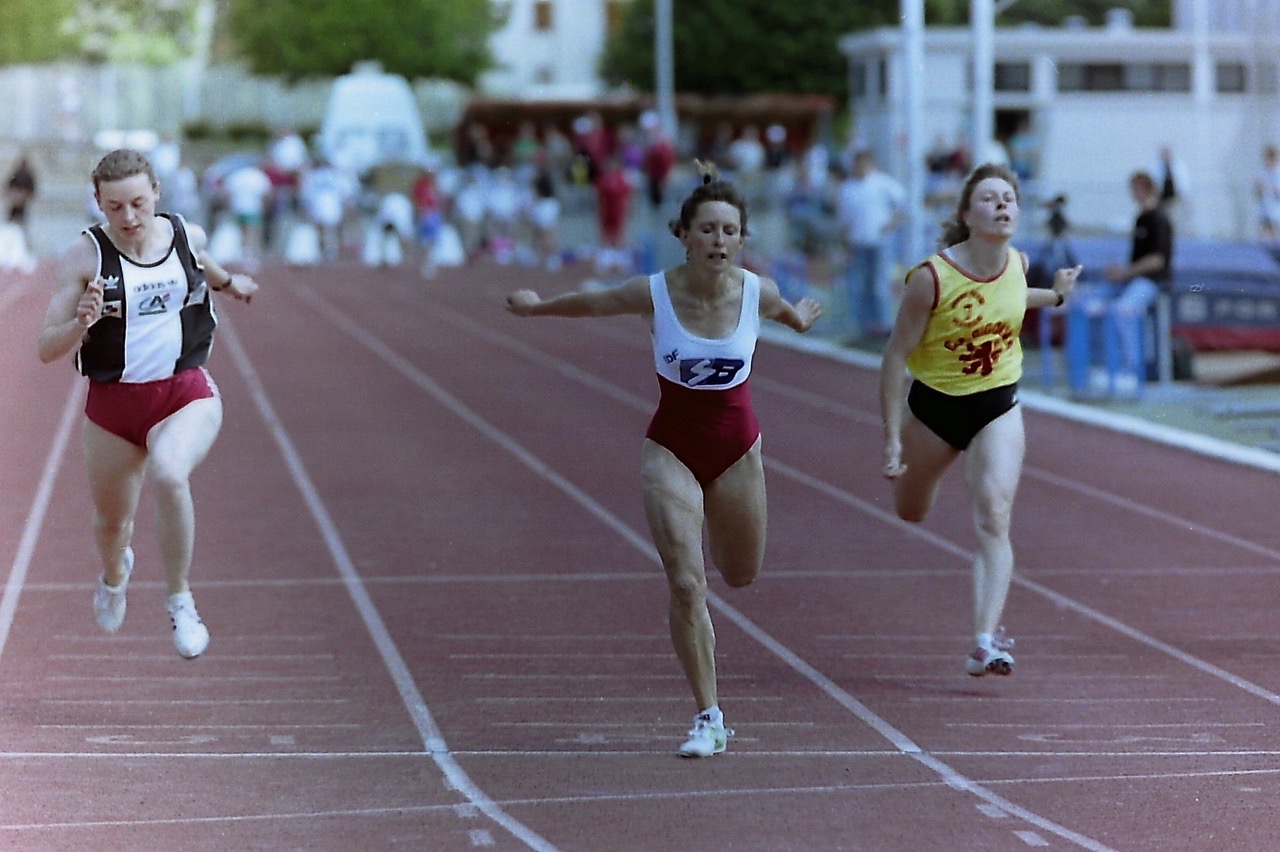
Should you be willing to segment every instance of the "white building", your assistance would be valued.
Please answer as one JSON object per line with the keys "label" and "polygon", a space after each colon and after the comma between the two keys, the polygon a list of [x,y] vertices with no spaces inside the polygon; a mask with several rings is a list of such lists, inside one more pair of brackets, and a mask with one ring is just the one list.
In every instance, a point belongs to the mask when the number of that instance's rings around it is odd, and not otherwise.
{"label": "white building", "polygon": [[630,0],[493,0],[506,22],[490,39],[490,48],[499,67],[485,75],[479,86],[487,95],[533,99],[589,99],[604,93],[597,66],[608,34],[619,23],[622,7]]}
{"label": "white building", "polygon": [[[1064,191],[1070,198],[1069,215],[1075,227],[1099,230],[1128,229],[1133,213],[1126,182],[1133,170],[1153,167],[1160,148],[1169,146],[1189,176],[1189,202],[1182,214],[1182,234],[1233,238],[1254,234],[1257,216],[1251,190],[1264,143],[1280,142],[1280,0],[1218,0],[1202,5],[1206,18],[1196,27],[1193,13],[1203,0],[1176,0],[1172,30],[1136,29],[1123,11],[1111,14],[1108,26],[1091,28],[1070,20],[1060,27],[997,28],[994,35],[995,135],[1004,139],[1020,121],[1029,122],[1039,155],[1034,191],[1043,196]],[[847,35],[838,42],[849,63],[853,133],[894,173],[905,177],[906,84],[901,31],[887,28]],[[928,28],[924,42],[924,147],[940,136],[952,143],[969,139],[973,107],[972,32],[967,28]]]}

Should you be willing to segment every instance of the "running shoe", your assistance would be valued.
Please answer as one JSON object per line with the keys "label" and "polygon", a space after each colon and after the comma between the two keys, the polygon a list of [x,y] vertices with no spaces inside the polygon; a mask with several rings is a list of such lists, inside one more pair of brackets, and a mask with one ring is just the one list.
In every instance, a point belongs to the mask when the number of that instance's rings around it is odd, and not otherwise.
{"label": "running shoe", "polygon": [[693,728],[689,731],[689,739],[679,748],[679,754],[684,757],[697,758],[709,757],[725,751],[727,746],[727,739],[734,731],[725,728],[723,720],[713,721],[710,713],[701,713],[695,717]]}
{"label": "running shoe", "polygon": [[104,577],[100,577],[94,595],[93,605],[96,619],[100,627],[107,633],[114,633],[119,630],[125,617],[127,604],[126,597],[127,587],[133,568],[134,558],[132,548],[125,548],[123,554],[124,577],[117,586],[108,585]]}
{"label": "running shoe", "polygon": [[1002,626],[991,638],[989,642],[980,643],[966,660],[966,670],[971,676],[980,677],[989,674],[1005,676],[1013,674],[1014,660],[1009,652],[1014,645],[1014,641],[1006,636]]}
{"label": "running shoe", "polygon": [[209,632],[200,617],[194,603],[192,595],[190,591],[170,596],[167,600],[167,607],[172,625],[174,642],[178,652],[182,657],[191,658],[199,656],[207,647],[209,640]]}

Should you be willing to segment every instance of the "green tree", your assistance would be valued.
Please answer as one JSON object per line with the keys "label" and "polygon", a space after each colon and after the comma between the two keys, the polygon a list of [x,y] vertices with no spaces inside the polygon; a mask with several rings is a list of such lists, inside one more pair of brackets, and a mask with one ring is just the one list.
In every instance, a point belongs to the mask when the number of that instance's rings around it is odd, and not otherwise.
{"label": "green tree", "polygon": [[[844,95],[848,65],[837,47],[839,35],[869,28],[894,25],[899,20],[900,0],[700,0],[696,4],[674,2],[673,39],[675,87],[678,91],[705,94],[741,94],[767,92]],[[641,91],[652,91],[654,78],[654,0],[633,0],[625,6],[619,30],[608,40],[601,62],[601,76],[612,85],[626,84]],[[1137,26],[1169,26],[1171,0],[1018,0],[996,19],[999,26],[1033,22],[1054,26],[1070,15],[1081,15],[1094,25],[1102,23],[1109,8],[1131,8]],[[929,25],[963,25],[968,23],[970,0],[926,0],[926,20]]]}
{"label": "green tree", "polygon": [[63,22],[62,29],[74,39],[78,56],[95,61],[165,65],[173,64],[190,55],[194,46],[197,0],[78,0],[74,13]]}
{"label": "green tree", "polygon": [[195,36],[196,9],[199,0],[3,0],[0,28],[0,64],[35,63],[71,59],[128,63],[171,64],[190,54]]}
{"label": "green tree", "polygon": [[62,29],[63,22],[75,12],[76,0],[6,0],[1,10],[4,19],[0,25],[0,65],[37,63],[53,61],[74,54],[76,45],[74,39]]}
{"label": "green tree", "polygon": [[281,75],[290,80],[347,73],[358,60],[378,60],[385,70],[411,78],[440,77],[470,84],[493,63],[488,48],[488,38],[500,22],[489,0],[325,0],[300,3],[295,0],[229,0],[225,29],[238,54],[247,59],[254,72]]}
{"label": "green tree", "polygon": [[[799,3],[774,0],[701,0],[697,3],[674,3],[673,48],[675,56],[675,87],[678,91],[705,94],[743,94],[765,92],[827,93],[837,95],[843,92],[848,68],[835,43],[839,34],[889,23],[897,16],[879,7],[884,3],[858,3],[847,0],[805,0]],[[632,0],[624,10],[619,31],[607,41],[601,64],[601,75],[609,84],[628,84],[639,90],[652,90],[654,77],[654,0]]]}

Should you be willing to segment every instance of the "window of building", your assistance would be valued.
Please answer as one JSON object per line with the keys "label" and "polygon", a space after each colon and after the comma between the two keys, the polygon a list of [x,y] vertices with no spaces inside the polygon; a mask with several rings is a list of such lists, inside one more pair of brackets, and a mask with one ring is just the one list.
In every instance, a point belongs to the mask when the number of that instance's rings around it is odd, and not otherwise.
{"label": "window of building", "polygon": [[1058,66],[1058,90],[1064,92],[1189,92],[1191,88],[1191,67],[1184,63],[1102,63],[1090,64],[1069,63]]}
{"label": "window of building", "polygon": [[554,28],[553,4],[550,0],[537,0],[534,7],[534,28],[538,31],[548,31]]}
{"label": "window of building", "polygon": [[1245,65],[1241,63],[1221,63],[1216,64],[1215,77],[1215,83],[1216,91],[1220,93],[1242,93],[1246,91],[1247,74]]}
{"label": "window of building", "polygon": [[1259,94],[1274,95],[1280,88],[1280,75],[1276,64],[1272,62],[1256,62],[1252,68],[1256,77],[1255,89]]}
{"label": "window of building", "polygon": [[534,79],[537,84],[542,85],[549,85],[555,83],[555,70],[553,66],[545,65],[537,68],[534,73]]}
{"label": "window of building", "polygon": [[867,96],[867,72],[865,64],[861,62],[852,62],[849,67],[849,78],[848,83],[850,96],[853,98],[863,98]]}
{"label": "window of building", "polygon": [[1004,63],[997,62],[994,68],[994,87],[996,91],[1019,92],[1029,92],[1031,88],[1031,64],[1026,62]]}

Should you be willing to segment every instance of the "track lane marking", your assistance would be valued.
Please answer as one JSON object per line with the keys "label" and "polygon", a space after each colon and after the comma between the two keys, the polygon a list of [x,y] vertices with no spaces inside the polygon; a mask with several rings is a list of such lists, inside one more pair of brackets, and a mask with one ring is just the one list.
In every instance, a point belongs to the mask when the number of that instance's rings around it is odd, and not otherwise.
{"label": "track lane marking", "polygon": [[73,383],[64,403],[63,409],[24,525],[19,544],[3,593],[0,597],[0,660],[3,653],[34,552],[51,498],[57,475],[62,463],[73,427],[81,408],[87,385],[85,381],[77,379]]}
{"label": "track lane marking", "polygon": [[452,755],[406,663],[367,590],[324,501],[309,474],[291,437],[275,411],[258,374],[232,324],[223,322],[222,332],[235,363],[263,420],[304,500],[361,619],[395,685],[426,750],[444,776],[446,783],[514,837],[539,852],[554,852],[554,846],[503,810],[473,781]]}

